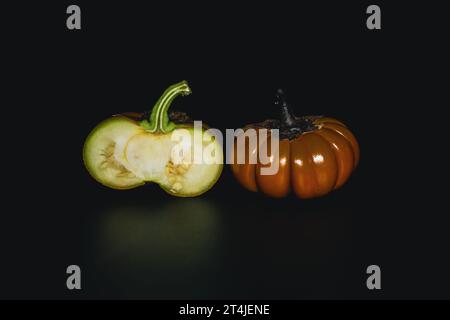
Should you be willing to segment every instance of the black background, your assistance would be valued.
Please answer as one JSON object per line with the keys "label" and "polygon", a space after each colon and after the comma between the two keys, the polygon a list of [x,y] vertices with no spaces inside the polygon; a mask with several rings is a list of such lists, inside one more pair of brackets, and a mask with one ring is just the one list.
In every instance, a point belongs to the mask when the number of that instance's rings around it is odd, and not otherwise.
{"label": "black background", "polygon": [[[440,204],[445,197],[445,122],[440,118],[449,104],[444,90],[448,89],[448,37],[442,8],[429,4],[380,4],[382,11],[382,30],[370,31],[365,27],[367,2],[323,1],[281,3],[240,2],[124,2],[82,3],[82,31],[67,31],[65,9],[70,3],[24,5],[10,10],[22,18],[9,22],[6,36],[10,44],[5,50],[10,71],[7,94],[13,96],[6,133],[12,154],[5,160],[16,169],[5,169],[9,184],[3,221],[1,298],[99,298],[202,299],[405,298],[450,298],[449,218],[447,209]],[[186,79],[194,94],[175,100],[173,107],[222,130],[278,116],[273,104],[275,89],[284,87],[297,114],[325,114],[344,121],[358,138],[361,148],[361,164],[343,188],[323,198],[305,201],[296,198],[272,199],[241,189],[226,166],[220,180],[210,192],[198,198],[180,199],[169,196],[155,184],[127,191],[110,190],[96,183],[84,169],[81,154],[84,139],[95,125],[112,114],[149,109],[168,85]],[[82,268],[82,291],[66,290],[66,266],[76,264]],[[375,263],[382,269],[382,291],[366,290],[366,268]]]}

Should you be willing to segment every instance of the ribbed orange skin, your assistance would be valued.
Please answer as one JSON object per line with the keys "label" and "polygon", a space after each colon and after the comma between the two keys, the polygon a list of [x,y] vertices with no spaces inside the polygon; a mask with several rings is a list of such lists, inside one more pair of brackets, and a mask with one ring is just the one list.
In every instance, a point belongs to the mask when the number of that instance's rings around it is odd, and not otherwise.
{"label": "ribbed orange skin", "polygon": [[[254,192],[258,191],[272,197],[285,197],[292,191],[299,197],[304,199],[322,196],[343,185],[347,180],[359,162],[360,152],[357,140],[347,127],[341,122],[332,118],[325,117],[314,120],[314,124],[320,128],[316,130],[304,133],[293,140],[284,139],[279,141],[279,171],[273,175],[261,175],[261,167],[271,165],[254,164],[250,164],[246,155],[245,164],[237,164],[236,157],[236,146],[233,154],[234,162],[232,169],[234,175],[241,185]],[[258,130],[262,128],[257,125],[248,125],[244,130],[251,128]],[[245,144],[247,156],[249,146],[247,138]],[[252,151],[257,153],[258,143]],[[270,146],[270,135],[266,144]],[[271,155],[270,147],[267,154]]]}

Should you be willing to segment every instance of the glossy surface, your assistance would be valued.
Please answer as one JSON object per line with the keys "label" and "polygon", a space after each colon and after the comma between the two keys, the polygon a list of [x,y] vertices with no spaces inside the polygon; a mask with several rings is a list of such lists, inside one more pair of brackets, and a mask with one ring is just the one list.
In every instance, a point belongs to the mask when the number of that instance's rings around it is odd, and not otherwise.
{"label": "glossy surface", "polygon": [[[325,117],[313,121],[318,130],[307,132],[292,140],[284,139],[279,142],[279,158],[274,157],[270,149],[268,153],[271,157],[271,161],[279,161],[279,171],[273,175],[261,175],[261,168],[271,164],[263,165],[261,163],[251,164],[247,156],[244,164],[237,164],[236,157],[236,145],[233,153],[234,161],[232,168],[234,175],[241,185],[254,192],[259,191],[271,197],[284,197],[292,191],[300,198],[312,198],[322,196],[343,185],[348,179],[359,162],[360,152],[357,140],[347,127],[341,122],[332,118]],[[271,136],[265,141],[254,146],[250,146],[247,139],[245,146],[246,155],[248,155],[249,147],[253,147],[250,154],[258,154],[258,146],[270,145]],[[243,130],[252,128],[259,130],[251,125]]]}

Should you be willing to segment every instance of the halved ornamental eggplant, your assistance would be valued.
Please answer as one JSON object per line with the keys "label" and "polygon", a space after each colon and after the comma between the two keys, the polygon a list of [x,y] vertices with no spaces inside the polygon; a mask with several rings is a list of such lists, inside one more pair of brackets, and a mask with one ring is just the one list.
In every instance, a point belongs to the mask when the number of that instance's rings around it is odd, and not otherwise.
{"label": "halved ornamental eggplant", "polygon": [[[210,189],[221,175],[223,164],[223,153],[221,144],[208,134],[206,125],[200,128],[194,127],[193,123],[186,114],[177,112],[168,113],[168,109],[174,98],[179,95],[187,95],[192,92],[185,80],[168,88],[156,103],[150,114],[130,113],[113,116],[97,125],[88,136],[84,145],[83,154],[84,163],[91,176],[104,185],[116,189],[131,189],[149,182],[155,182],[170,194],[182,197],[190,197],[199,195]],[[202,139],[194,139],[194,135]],[[203,161],[193,161],[199,158]],[[209,152],[203,152],[206,148]]]}

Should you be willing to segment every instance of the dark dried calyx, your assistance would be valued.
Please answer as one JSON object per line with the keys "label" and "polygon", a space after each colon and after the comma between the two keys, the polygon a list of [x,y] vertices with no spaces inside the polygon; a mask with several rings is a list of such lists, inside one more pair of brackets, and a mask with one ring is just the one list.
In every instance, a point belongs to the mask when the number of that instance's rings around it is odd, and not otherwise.
{"label": "dark dried calyx", "polygon": [[[169,120],[174,122],[178,124],[190,123],[193,121],[192,120],[186,113],[177,111],[170,111],[169,113],[168,111]],[[149,111],[144,111],[146,112],[136,113],[129,113],[123,114],[126,116],[136,121],[141,121],[150,117],[151,112]]]}
{"label": "dark dried calyx", "polygon": [[188,123],[192,122],[192,120],[186,113],[182,112],[175,111],[171,111],[170,113],[169,111],[169,117],[170,121],[172,121],[176,123]]}
{"label": "dark dried calyx", "polygon": [[279,129],[279,138],[292,140],[303,134],[307,132],[313,131],[319,128],[314,124],[314,120],[323,117],[321,116],[308,116],[296,117],[293,113],[291,108],[287,102],[286,97],[282,89],[280,89],[277,91],[275,104],[280,108],[280,120],[267,120],[257,125],[259,127],[263,127],[269,129]]}

